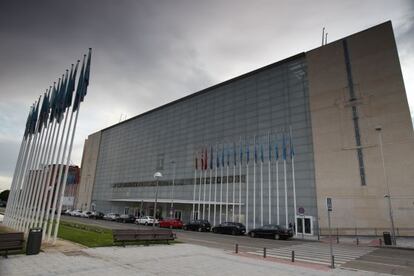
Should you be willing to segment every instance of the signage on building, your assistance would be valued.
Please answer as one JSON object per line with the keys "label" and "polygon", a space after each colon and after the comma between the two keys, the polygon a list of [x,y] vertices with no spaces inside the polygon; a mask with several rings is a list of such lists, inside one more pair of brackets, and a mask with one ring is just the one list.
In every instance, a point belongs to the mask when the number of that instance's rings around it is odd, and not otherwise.
{"label": "signage on building", "polygon": [[328,211],[331,212],[332,210],[332,198],[327,198],[326,202]]}

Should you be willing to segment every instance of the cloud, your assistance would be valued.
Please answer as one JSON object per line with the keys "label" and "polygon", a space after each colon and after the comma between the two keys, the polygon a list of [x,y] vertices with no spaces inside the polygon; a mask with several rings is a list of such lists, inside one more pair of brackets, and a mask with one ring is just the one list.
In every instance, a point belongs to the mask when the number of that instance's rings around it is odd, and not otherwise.
{"label": "cloud", "polygon": [[116,2],[107,0],[73,1],[7,1],[0,2],[0,59],[2,63],[0,71],[0,176],[10,180],[17,157],[19,145],[29,107],[70,65],[80,59],[89,46],[93,48],[93,55],[90,87],[85,101],[82,105],[71,161],[80,165],[84,140],[92,133],[118,122],[121,114],[131,117],[220,82],[290,56],[319,46],[322,26],[326,26],[329,33],[329,42],[390,19],[393,21],[410,104],[414,102],[414,82],[410,76],[414,74],[412,47],[413,1],[297,1],[293,3],[284,3],[280,1],[178,1],[139,1],[125,0]]}

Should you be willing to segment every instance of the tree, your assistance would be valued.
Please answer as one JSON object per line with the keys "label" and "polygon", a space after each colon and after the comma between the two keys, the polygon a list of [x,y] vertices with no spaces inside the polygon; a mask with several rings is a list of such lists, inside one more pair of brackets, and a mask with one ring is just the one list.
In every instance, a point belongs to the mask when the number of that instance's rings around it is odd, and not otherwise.
{"label": "tree", "polygon": [[1,192],[0,195],[0,201],[2,201],[7,202],[9,195],[10,190],[5,190]]}

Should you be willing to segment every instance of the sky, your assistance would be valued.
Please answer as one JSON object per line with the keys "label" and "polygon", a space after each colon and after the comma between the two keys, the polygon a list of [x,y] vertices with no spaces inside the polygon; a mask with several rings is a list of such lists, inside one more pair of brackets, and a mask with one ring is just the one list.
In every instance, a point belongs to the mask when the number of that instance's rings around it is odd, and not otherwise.
{"label": "sky", "polygon": [[393,24],[409,105],[414,115],[414,1],[390,0],[311,1],[307,0],[281,1],[214,0],[210,1],[182,0],[147,1],[105,0],[40,1],[0,0],[0,190],[7,189],[10,185],[29,108],[32,103],[78,59],[92,46],[93,52],[90,82],[87,96],[82,104],[71,160],[72,164],[80,165],[84,141],[88,135],[116,123],[239,75],[291,56],[320,46],[322,27],[328,32],[328,42],[333,41],[389,20]]}

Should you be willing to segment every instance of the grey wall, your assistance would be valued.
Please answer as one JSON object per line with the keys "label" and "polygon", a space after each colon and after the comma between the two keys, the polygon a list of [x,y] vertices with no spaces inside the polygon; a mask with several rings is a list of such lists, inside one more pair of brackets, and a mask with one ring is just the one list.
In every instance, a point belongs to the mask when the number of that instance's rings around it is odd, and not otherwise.
{"label": "grey wall", "polygon": [[[154,198],[154,187],[112,188],[113,183],[120,183],[152,180],[157,164],[157,159],[164,158],[163,170],[164,180],[171,180],[173,173],[172,161],[176,161],[176,179],[194,178],[194,154],[204,146],[229,145],[234,142],[239,143],[240,138],[250,144],[249,199],[249,218],[252,225],[253,179],[253,170],[254,158],[253,139],[255,135],[259,145],[264,144],[265,161],[263,165],[264,201],[264,216],[267,223],[268,197],[268,187],[267,140],[269,130],[273,143],[278,132],[279,148],[281,148],[281,134],[284,129],[287,133],[292,128],[296,156],[295,160],[297,197],[297,206],[303,206],[309,215],[317,216],[311,127],[309,108],[307,70],[304,54],[228,82],[161,108],[102,131],[102,135],[94,189],[92,199],[102,211],[121,209],[128,204],[110,203],[112,199],[135,198]],[[175,192],[175,199],[193,200],[193,185],[177,185]],[[257,163],[256,180],[256,221],[260,220],[260,162]],[[293,214],[291,163],[289,158],[287,165],[287,173],[289,213]],[[284,206],[283,196],[283,162],[279,162],[280,206]],[[170,187],[165,186],[160,188],[159,198],[170,199]],[[272,198],[275,203],[275,162],[273,158],[272,165]],[[242,183],[242,203],[245,203],[245,183]],[[272,206],[272,213],[276,215],[276,206]],[[244,164],[242,174],[246,174],[246,168]],[[281,216],[285,212],[281,209]]]}

